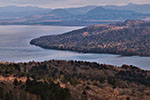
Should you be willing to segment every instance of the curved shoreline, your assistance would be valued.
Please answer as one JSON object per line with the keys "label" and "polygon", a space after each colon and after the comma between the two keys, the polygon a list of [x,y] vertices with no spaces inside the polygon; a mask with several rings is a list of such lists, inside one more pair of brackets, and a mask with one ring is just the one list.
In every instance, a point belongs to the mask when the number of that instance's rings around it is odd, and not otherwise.
{"label": "curved shoreline", "polygon": [[78,50],[66,49],[59,48],[47,47],[49,48],[45,47],[44,47],[34,44],[31,43],[32,39],[30,42],[30,45],[33,45],[44,49],[51,50],[55,50],[68,51],[73,52],[86,54],[90,53],[95,54],[109,54],[121,56],[125,57],[129,57],[132,56],[130,57],[134,56],[145,57],[150,57],[150,55],[145,55],[131,54],[126,54],[116,53],[112,53],[106,52],[108,53],[104,52],[92,52],[88,51],[88,52]]}

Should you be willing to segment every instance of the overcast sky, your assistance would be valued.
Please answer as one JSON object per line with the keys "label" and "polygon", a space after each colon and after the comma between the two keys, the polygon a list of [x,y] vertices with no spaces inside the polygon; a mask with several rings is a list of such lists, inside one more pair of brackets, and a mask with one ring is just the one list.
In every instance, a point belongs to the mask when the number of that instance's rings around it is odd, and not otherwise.
{"label": "overcast sky", "polygon": [[93,5],[125,5],[129,3],[145,4],[150,4],[150,0],[0,0],[0,6],[16,5],[19,6],[36,6],[48,8],[59,8],[76,7],[80,6]]}

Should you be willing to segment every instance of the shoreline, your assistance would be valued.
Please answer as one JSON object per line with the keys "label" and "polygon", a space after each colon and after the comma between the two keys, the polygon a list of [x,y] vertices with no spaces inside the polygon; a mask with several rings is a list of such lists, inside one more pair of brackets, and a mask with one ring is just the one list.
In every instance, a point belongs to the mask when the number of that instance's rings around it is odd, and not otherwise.
{"label": "shoreline", "polygon": [[31,44],[31,42],[33,39],[30,41],[30,45],[36,46],[42,48],[43,49],[52,50],[56,50],[67,51],[79,53],[86,54],[90,54],[88,53],[95,54],[109,54],[121,56],[126,57],[135,57],[133,56],[142,57],[150,57],[150,55],[145,55],[131,54],[126,54],[116,53],[112,53],[98,52],[89,52],[91,51],[88,52],[76,50],[67,49],[57,48],[48,48],[40,46],[35,44]]}

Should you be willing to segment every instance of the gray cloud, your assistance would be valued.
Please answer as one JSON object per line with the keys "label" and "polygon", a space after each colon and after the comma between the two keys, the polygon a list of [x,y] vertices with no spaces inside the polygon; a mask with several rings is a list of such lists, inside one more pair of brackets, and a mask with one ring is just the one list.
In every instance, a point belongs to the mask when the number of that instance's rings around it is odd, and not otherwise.
{"label": "gray cloud", "polygon": [[90,5],[124,5],[130,3],[146,3],[144,4],[150,3],[150,0],[0,0],[0,6],[13,5],[24,6],[28,5],[33,6],[45,7],[54,8],[71,7],[83,6]]}

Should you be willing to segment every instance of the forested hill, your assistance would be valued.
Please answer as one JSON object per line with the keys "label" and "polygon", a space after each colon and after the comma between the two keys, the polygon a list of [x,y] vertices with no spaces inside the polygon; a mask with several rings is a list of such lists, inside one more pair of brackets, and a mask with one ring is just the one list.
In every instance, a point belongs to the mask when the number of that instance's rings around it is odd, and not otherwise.
{"label": "forested hill", "polygon": [[122,23],[118,23],[103,25],[95,25],[86,27],[82,29],[72,31],[64,34],[58,35],[44,36],[39,38],[33,39],[30,43],[33,45],[39,46],[43,48],[54,49],[70,50],[75,51],[87,53],[107,53],[125,55],[135,55],[146,56],[150,56],[150,22],[146,22],[141,20],[126,20],[126,21]]}
{"label": "forested hill", "polygon": [[150,100],[150,71],[143,70],[134,66],[124,65],[120,67],[109,65],[93,63],[86,62],[80,61],[74,61],[52,60],[50,61],[40,62],[18,63],[9,63],[5,62],[0,64],[0,100]]}

